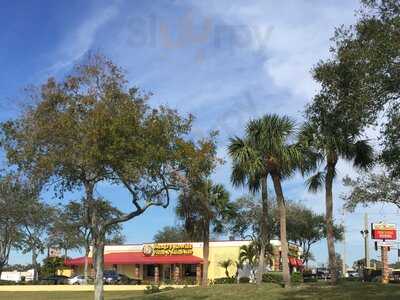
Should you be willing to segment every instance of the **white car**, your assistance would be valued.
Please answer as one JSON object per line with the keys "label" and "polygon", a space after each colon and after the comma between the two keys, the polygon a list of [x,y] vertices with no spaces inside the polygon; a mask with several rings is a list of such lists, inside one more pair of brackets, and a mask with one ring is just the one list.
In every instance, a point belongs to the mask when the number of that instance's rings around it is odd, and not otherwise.
{"label": "white car", "polygon": [[68,284],[73,285],[79,285],[84,284],[85,279],[83,275],[78,275],[73,277],[72,277],[68,279]]}

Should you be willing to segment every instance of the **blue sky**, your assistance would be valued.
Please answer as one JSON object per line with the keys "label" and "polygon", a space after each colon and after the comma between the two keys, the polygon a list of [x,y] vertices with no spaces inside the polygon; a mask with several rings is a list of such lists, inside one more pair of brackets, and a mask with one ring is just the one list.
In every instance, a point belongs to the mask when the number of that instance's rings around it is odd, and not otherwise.
{"label": "blue sky", "polygon": [[[211,129],[219,129],[219,155],[228,162],[216,171],[214,179],[226,185],[235,198],[246,191],[232,189],[229,183],[230,162],[226,154],[227,139],[233,135],[240,135],[247,120],[265,113],[287,114],[300,123],[304,106],[318,89],[310,74],[311,67],[321,59],[328,57],[330,41],[335,26],[354,23],[354,11],[359,5],[356,0],[326,1],[307,0],[301,1],[228,1],[44,1],[32,1],[2,1],[0,5],[0,62],[2,69],[0,76],[0,121],[17,116],[24,101],[23,88],[31,84],[39,84],[50,76],[61,76],[70,70],[71,66],[89,51],[102,51],[126,70],[130,84],[154,93],[152,105],[166,104],[184,113],[192,113],[197,117],[193,131],[196,136],[204,136]],[[361,208],[346,216],[347,262],[351,263],[363,255],[362,240],[359,232],[363,223],[363,212],[369,212],[371,221],[385,220],[395,222],[398,217],[397,211],[392,207],[375,206],[367,209]],[[123,225],[128,243],[150,241],[156,231],[165,225],[176,224],[172,206],[167,209],[156,208]],[[286,197],[301,202],[319,212],[324,212],[323,194],[311,195],[306,192],[303,179],[298,175],[284,183]],[[126,191],[103,184],[95,191],[123,209],[129,209],[129,198]],[[344,190],[341,184],[341,177],[355,172],[348,163],[340,162],[338,177],[335,184],[335,215],[338,222],[342,222],[340,195]],[[325,241],[313,247],[317,262],[322,263],[327,260]],[[11,263],[30,261],[28,256],[13,252]],[[79,198],[79,193],[67,195],[66,200]],[[44,199],[55,202],[47,192]],[[342,244],[337,244],[337,252],[342,251]],[[371,254],[376,256],[371,244]]]}

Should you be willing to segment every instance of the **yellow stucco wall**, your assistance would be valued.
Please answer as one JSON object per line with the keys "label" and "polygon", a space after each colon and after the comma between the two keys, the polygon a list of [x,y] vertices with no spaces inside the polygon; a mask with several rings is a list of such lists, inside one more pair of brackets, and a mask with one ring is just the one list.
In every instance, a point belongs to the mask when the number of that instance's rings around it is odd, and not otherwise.
{"label": "yellow stucco wall", "polygon": [[60,275],[69,277],[73,276],[73,272],[74,273],[72,269],[61,269],[63,270],[58,270],[57,273],[57,275]]}
{"label": "yellow stucco wall", "polygon": [[[223,247],[220,246],[216,247],[210,247],[209,256],[209,266],[208,275],[209,279],[213,279],[223,277],[225,277],[225,268],[218,266],[220,262],[230,259],[234,262],[238,260],[239,253],[240,249],[240,246],[225,246]],[[193,248],[193,255],[200,257],[203,257],[203,248]],[[236,267],[232,266],[228,268],[231,277],[236,273]]]}

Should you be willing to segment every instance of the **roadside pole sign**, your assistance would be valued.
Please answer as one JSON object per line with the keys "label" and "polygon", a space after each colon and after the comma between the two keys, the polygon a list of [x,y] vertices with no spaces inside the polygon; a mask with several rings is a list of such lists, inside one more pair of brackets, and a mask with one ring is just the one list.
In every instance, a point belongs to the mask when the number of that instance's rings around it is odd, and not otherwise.
{"label": "roadside pole sign", "polygon": [[396,242],[388,241],[380,241],[378,242],[377,243],[378,247],[387,247],[396,248],[397,244],[396,246]]}
{"label": "roadside pole sign", "polygon": [[390,248],[395,246],[395,242],[397,239],[397,231],[396,224],[387,224],[382,222],[380,223],[371,223],[371,233],[372,239],[379,240],[381,241],[375,241],[375,250],[379,246],[381,250],[382,268],[382,283],[386,285],[389,281],[389,276],[388,253]]}
{"label": "roadside pole sign", "polygon": [[388,240],[397,240],[397,231],[396,224],[375,223],[371,223],[371,233],[372,239],[381,240],[385,241]]}

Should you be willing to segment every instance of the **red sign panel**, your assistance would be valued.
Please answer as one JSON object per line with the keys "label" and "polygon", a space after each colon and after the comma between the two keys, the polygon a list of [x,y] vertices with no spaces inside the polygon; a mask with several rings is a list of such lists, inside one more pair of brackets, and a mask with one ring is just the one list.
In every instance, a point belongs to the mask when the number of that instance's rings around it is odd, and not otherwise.
{"label": "red sign panel", "polygon": [[386,240],[396,240],[397,238],[397,232],[396,225],[394,224],[372,223],[374,224],[371,224],[372,232],[372,237],[373,239]]}

